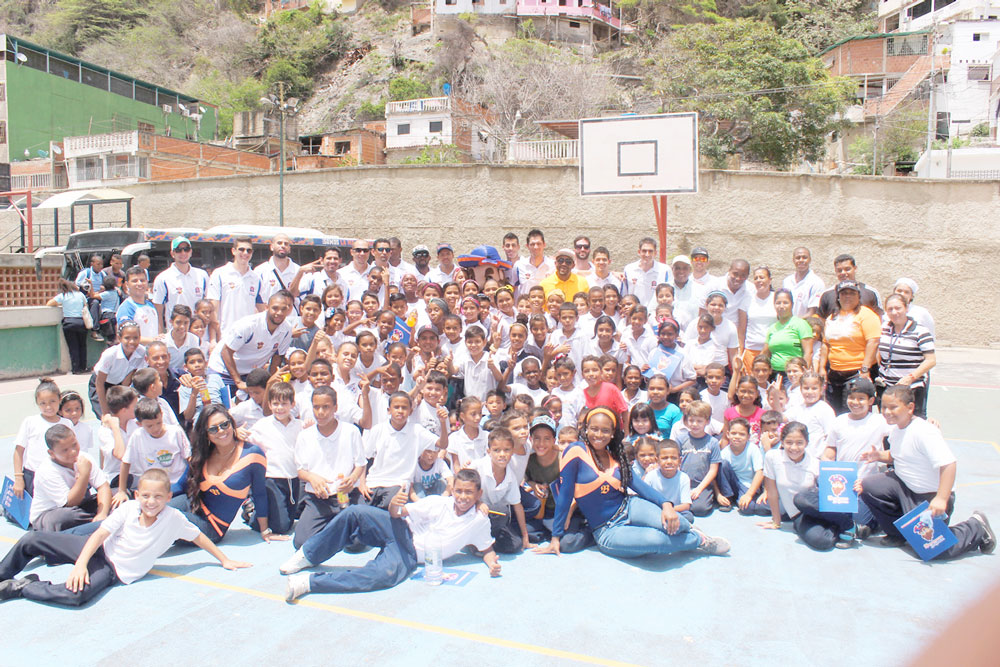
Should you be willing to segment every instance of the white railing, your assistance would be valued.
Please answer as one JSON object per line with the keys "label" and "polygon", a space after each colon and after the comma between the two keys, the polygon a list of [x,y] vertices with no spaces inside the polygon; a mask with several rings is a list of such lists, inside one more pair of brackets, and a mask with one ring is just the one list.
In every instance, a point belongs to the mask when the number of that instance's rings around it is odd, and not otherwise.
{"label": "white railing", "polygon": [[11,175],[11,186],[12,190],[49,190],[66,189],[68,186],[65,174],[61,173],[56,174],[53,180],[52,173],[36,173],[38,174]]}
{"label": "white railing", "polygon": [[450,97],[439,97],[437,98],[428,98],[390,102],[386,106],[386,115],[428,112],[435,112],[446,111],[450,109]]}
{"label": "white railing", "polygon": [[511,141],[508,146],[507,155],[507,161],[511,163],[527,163],[536,162],[540,163],[564,161],[574,161],[579,159],[579,144],[577,140],[570,139],[563,140]]}
{"label": "white railing", "polygon": [[122,153],[128,153],[138,151],[139,131],[129,131],[86,136],[68,137],[64,139],[63,149],[67,158],[83,155],[90,155],[107,152]]}

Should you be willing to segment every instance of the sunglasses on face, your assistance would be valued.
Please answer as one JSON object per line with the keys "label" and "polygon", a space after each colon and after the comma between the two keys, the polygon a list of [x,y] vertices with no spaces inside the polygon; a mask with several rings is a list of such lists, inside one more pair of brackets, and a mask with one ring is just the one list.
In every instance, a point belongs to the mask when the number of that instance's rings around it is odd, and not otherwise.
{"label": "sunglasses on face", "polygon": [[226,430],[230,428],[233,423],[229,420],[225,420],[213,426],[210,426],[206,429],[208,433],[213,435]]}
{"label": "sunglasses on face", "polygon": [[420,252],[416,253],[413,253],[413,257],[429,257],[431,253],[427,252]]}
{"label": "sunglasses on face", "polygon": [[377,252],[381,252],[379,253],[386,252],[390,252],[392,248],[384,247],[379,247],[375,248],[376,253]]}
{"label": "sunglasses on face", "polygon": [[556,263],[559,264],[573,264],[574,260],[565,257],[561,257],[556,259]]}
{"label": "sunglasses on face", "polygon": [[574,247],[577,249],[589,249],[591,245],[587,244],[578,244]]}
{"label": "sunglasses on face", "polygon": [[369,252],[369,249],[365,248],[352,248],[352,252],[357,253],[365,253]]}
{"label": "sunglasses on face", "polygon": [[178,246],[175,250],[175,252],[189,252],[193,249],[189,246],[181,245],[183,246]]}
{"label": "sunglasses on face", "polygon": [[245,253],[250,254],[254,251],[253,250],[252,248],[236,248],[236,251],[240,253]]}

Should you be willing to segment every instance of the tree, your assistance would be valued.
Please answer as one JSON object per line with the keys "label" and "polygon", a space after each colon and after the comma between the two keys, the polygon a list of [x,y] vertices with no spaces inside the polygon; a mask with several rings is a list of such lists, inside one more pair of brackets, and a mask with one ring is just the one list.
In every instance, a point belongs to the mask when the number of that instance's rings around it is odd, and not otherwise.
{"label": "tree", "polygon": [[118,31],[131,28],[141,23],[148,13],[148,1],[136,0],[60,0],[57,9],[47,16],[51,38],[57,48],[76,54],[83,47]]}
{"label": "tree", "polygon": [[871,9],[872,3],[867,0],[784,0],[786,22],[781,31],[783,35],[799,40],[815,53],[843,39],[876,32],[876,13]]}
{"label": "tree", "polygon": [[800,42],[782,37],[768,24],[753,20],[741,19],[712,25],[698,24],[678,27],[655,51],[649,60],[644,86],[660,100],[662,111],[697,111],[699,115],[701,153],[720,165],[727,156],[737,154],[785,169],[800,159],[815,160],[822,158],[826,136],[840,126],[835,117],[854,96],[855,86],[850,80],[831,78],[820,60],[811,57]]}
{"label": "tree", "polygon": [[[853,171],[859,174],[881,174],[890,163],[915,162],[926,144],[927,130],[927,112],[923,109],[918,108],[897,111],[880,119],[876,142],[875,126],[868,126],[865,133],[858,136],[848,147],[848,158],[854,166]],[[877,167],[873,170],[873,160],[877,160]]]}

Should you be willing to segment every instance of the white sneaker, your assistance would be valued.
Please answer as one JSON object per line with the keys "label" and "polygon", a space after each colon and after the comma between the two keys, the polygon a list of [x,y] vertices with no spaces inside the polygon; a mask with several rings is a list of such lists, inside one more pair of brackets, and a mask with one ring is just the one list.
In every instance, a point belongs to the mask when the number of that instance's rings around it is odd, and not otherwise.
{"label": "white sneaker", "polygon": [[310,582],[308,574],[295,574],[286,579],[286,586],[285,601],[289,603],[310,592]]}
{"label": "white sneaker", "polygon": [[730,551],[731,547],[730,543],[725,538],[719,537],[711,537],[698,530],[692,529],[692,531],[699,535],[702,541],[697,550],[708,555],[712,555],[719,556],[724,555]]}
{"label": "white sneaker", "polygon": [[281,574],[288,575],[296,573],[304,569],[314,566],[306,557],[302,548],[300,548],[284,563],[280,566],[279,570]]}

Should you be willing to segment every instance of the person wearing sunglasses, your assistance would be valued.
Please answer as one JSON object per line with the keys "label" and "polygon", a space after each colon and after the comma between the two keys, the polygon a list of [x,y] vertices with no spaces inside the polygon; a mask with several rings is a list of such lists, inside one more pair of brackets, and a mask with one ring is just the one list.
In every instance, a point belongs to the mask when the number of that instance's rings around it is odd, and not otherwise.
{"label": "person wearing sunglasses", "polygon": [[352,243],[351,254],[351,262],[340,269],[339,274],[347,285],[349,290],[346,300],[361,300],[362,295],[368,288],[369,258],[371,254],[371,247],[368,241],[360,239]]}
{"label": "person wearing sunglasses", "polygon": [[591,251],[591,240],[586,236],[579,236],[574,240],[575,266],[575,272],[585,275],[592,272],[594,267],[589,259]]}
{"label": "person wearing sunglasses", "polygon": [[209,277],[206,271],[191,265],[192,247],[190,240],[182,235],[171,240],[171,256],[174,261],[168,268],[157,275],[153,284],[153,302],[159,316],[159,330],[162,334],[167,331],[168,318],[176,305],[184,305],[194,311],[198,301],[205,298]]}
{"label": "person wearing sunglasses", "polygon": [[240,509],[249,498],[253,506],[248,515],[256,519],[252,529],[258,530],[265,541],[281,541],[291,539],[286,535],[275,534],[268,526],[268,498],[265,484],[266,456],[260,448],[244,441],[237,431],[231,414],[222,405],[212,404],[203,409],[192,431],[190,464],[188,482],[188,494],[191,510],[184,514],[214,543],[218,543],[225,535]]}
{"label": "person wearing sunglasses", "polygon": [[253,252],[252,240],[248,237],[238,237],[234,240],[232,250],[234,260],[214,270],[209,280],[206,298],[213,302],[219,318],[220,329],[224,331],[238,320],[244,317],[265,310],[265,303],[261,295],[261,280],[259,275],[253,272],[250,265]]}

